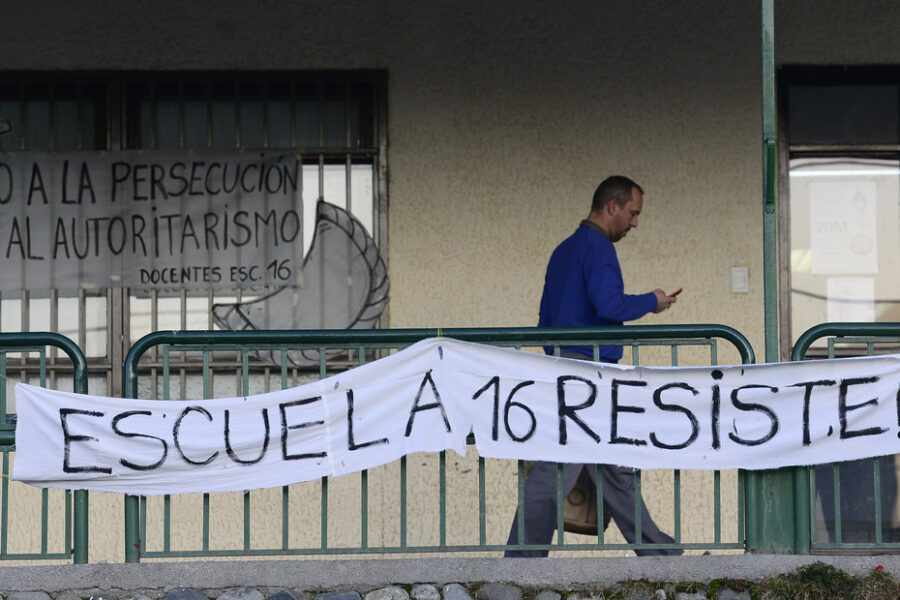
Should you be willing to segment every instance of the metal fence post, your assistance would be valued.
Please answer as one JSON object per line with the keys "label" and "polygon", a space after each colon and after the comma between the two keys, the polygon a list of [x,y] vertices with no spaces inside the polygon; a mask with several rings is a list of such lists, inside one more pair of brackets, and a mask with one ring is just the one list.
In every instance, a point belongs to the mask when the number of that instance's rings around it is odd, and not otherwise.
{"label": "metal fence post", "polygon": [[[73,392],[81,394],[88,394],[87,361],[81,348],[68,338],[59,334],[50,332],[0,333],[0,346],[6,349],[48,346],[62,350],[73,363]],[[75,490],[73,499],[74,509],[72,517],[72,545],[71,552],[73,562],[77,564],[87,563],[89,559],[88,494],[87,490]],[[14,429],[9,440],[4,435],[4,443],[15,443]]]}
{"label": "metal fence post", "polygon": [[[778,362],[778,281],[776,173],[775,80],[774,36],[774,0],[761,0],[762,113],[763,212],[764,258],[765,334],[765,354],[767,362]],[[748,509],[747,548],[751,551],[774,553],[808,553],[808,544],[801,548],[803,524],[799,522],[795,510],[799,500],[795,493],[803,486],[796,468],[755,472],[748,480]]]}
{"label": "metal fence post", "polygon": [[[126,563],[135,563],[140,562],[141,548],[140,548],[139,497],[125,494],[123,503],[124,519],[124,553]],[[123,366],[123,391],[125,398],[138,398],[138,389],[136,361],[129,352]]]}

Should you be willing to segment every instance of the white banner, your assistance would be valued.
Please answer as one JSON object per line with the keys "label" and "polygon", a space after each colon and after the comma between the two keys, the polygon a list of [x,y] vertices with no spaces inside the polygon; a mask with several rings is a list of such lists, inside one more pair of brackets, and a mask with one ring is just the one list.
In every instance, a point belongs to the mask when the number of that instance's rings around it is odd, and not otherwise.
{"label": "white banner", "polygon": [[18,418],[13,479],[41,486],[142,494],[232,491],[284,485],[376,467],[414,452],[450,449],[465,455],[467,434],[473,431],[479,455],[496,458],[617,464],[645,469],[760,469],[834,462],[900,452],[900,355],[761,365],[670,368],[633,367],[587,362],[446,339],[428,339],[390,356],[329,378],[283,391],[248,397],[191,401],[127,400],[72,394],[19,384],[15,387]]}
{"label": "white banner", "polygon": [[0,250],[4,259],[4,276],[0,280],[0,290],[96,287],[127,287],[136,289],[257,288],[267,285],[295,285],[304,255],[301,160],[295,153],[267,153],[164,151],[112,151],[0,153]]}

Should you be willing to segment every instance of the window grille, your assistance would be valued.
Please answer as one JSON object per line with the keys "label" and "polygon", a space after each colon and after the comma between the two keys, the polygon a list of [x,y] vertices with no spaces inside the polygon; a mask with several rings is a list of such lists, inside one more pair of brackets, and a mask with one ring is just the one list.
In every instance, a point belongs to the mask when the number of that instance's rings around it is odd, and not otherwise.
{"label": "window grille", "polygon": [[[352,214],[380,248],[386,243],[386,124],[384,72],[332,72],[205,73],[191,72],[71,75],[21,74],[0,78],[0,152],[158,150],[182,151],[201,156],[206,151],[268,152],[277,151],[295,152],[302,160],[303,246],[309,252],[313,239],[317,199],[322,199]],[[91,393],[117,395],[121,394],[119,370],[128,347],[143,335],[161,329],[214,329],[213,305],[247,302],[274,290],[191,290],[174,287],[170,290],[89,289],[31,289],[0,294],[0,331],[54,331],[72,338],[86,353],[89,363]],[[28,368],[28,356],[22,356],[23,368]]]}

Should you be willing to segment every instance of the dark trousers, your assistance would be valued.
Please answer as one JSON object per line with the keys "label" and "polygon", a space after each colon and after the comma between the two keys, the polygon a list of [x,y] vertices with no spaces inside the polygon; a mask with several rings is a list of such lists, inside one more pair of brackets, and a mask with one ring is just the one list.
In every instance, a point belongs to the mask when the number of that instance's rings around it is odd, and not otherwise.
{"label": "dark trousers", "polygon": [[[539,545],[550,544],[557,521],[557,471],[555,463],[534,462],[525,485],[525,543]],[[628,542],[634,544],[636,539],[634,474],[632,469],[604,464],[601,468],[602,475],[604,511],[611,516]],[[642,543],[673,543],[675,539],[660,530],[651,517],[645,503],[640,500]],[[596,484],[596,465],[576,464],[565,464],[563,468],[564,492],[563,497],[567,496],[575,485],[582,469],[586,469],[592,483]],[[636,554],[640,556],[667,555],[682,555],[682,549],[635,549]],[[548,550],[510,551],[505,552],[505,557],[547,557]],[[520,516],[518,510],[513,521],[507,543],[509,545],[518,544],[518,523]],[[582,360],[590,360],[585,355],[562,348],[560,356]]]}
{"label": "dark trousers", "polygon": [[[550,544],[557,521],[557,468],[555,463],[534,462],[525,484],[525,543],[539,545]],[[628,543],[636,542],[634,470],[605,464],[601,469],[604,508],[616,523]],[[641,515],[642,543],[673,543],[674,539],[659,529],[641,499]],[[574,464],[563,464],[564,498],[572,490],[582,469],[586,468],[591,481],[596,485],[596,465]],[[683,551],[679,549],[635,549],[636,554],[640,556],[669,555],[680,555]],[[548,550],[506,551],[505,557],[547,557]],[[518,522],[520,517],[518,510],[512,524],[507,544],[518,544]]]}

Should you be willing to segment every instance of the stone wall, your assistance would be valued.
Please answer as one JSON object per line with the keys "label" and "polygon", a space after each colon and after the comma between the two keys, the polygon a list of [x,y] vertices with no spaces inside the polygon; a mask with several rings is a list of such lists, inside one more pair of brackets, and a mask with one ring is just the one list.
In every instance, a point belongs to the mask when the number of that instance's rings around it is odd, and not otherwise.
{"label": "stone wall", "polygon": [[595,559],[591,558],[505,559],[440,558],[351,560],[210,561],[198,562],[0,567],[0,594],[4,600],[512,600],[600,600],[614,594],[632,600],[696,600],[700,598],[751,598],[747,587],[720,583],[759,581],[792,572],[818,561],[860,578],[877,571],[900,574],[900,556],[823,557],[776,555],[732,555]]}

